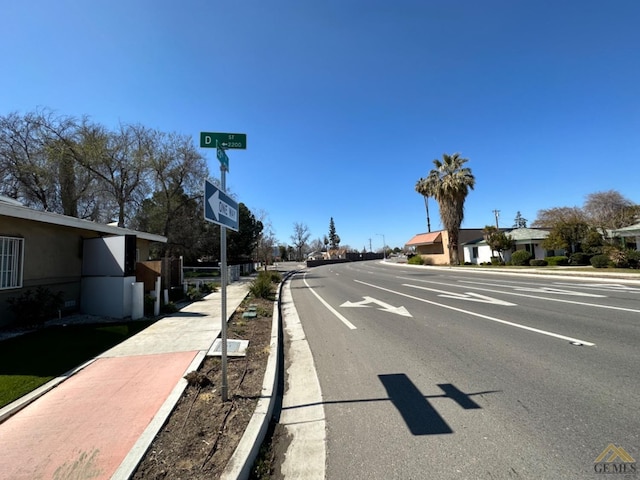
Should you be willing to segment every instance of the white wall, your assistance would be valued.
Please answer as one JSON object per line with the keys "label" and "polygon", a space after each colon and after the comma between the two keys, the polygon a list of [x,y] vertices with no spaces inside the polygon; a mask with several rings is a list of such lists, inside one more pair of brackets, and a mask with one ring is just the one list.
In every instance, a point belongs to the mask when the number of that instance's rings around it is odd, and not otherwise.
{"label": "white wall", "polygon": [[130,316],[132,312],[132,295],[133,285],[136,281],[136,277],[83,277],[81,281],[81,310],[83,313],[121,319]]}
{"label": "white wall", "polygon": [[[469,245],[463,247],[464,262],[468,262],[474,264],[478,264],[482,263],[491,262],[491,258],[492,254],[491,250],[489,246],[485,244],[479,245]],[[472,257],[473,247],[477,247],[478,251],[478,255],[476,258]]]}

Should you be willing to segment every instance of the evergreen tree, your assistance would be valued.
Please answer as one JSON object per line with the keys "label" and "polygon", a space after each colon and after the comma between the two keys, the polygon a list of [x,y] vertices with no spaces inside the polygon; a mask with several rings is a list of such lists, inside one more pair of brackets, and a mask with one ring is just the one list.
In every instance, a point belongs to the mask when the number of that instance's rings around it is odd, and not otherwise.
{"label": "evergreen tree", "polygon": [[329,231],[328,239],[329,241],[329,245],[331,249],[337,249],[340,243],[340,237],[337,235],[335,225],[333,218],[333,217],[330,218]]}
{"label": "evergreen tree", "polygon": [[527,228],[527,219],[523,218],[520,211],[517,211],[516,217],[514,219],[514,223],[513,228]]}

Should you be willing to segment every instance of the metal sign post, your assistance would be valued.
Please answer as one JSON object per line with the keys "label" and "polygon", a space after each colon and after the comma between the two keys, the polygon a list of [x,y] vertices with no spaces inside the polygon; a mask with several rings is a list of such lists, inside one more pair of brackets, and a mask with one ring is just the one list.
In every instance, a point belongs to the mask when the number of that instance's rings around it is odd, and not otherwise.
{"label": "metal sign post", "polygon": [[[221,286],[221,332],[222,350],[221,354],[222,368],[222,384],[221,389],[222,401],[226,402],[228,399],[227,356],[227,316],[226,311],[227,297],[226,293],[227,279],[227,259],[226,226],[221,225],[220,228]],[[222,162],[220,167],[221,173],[221,186],[223,191],[226,191],[226,173],[227,167]]]}
{"label": "metal sign post", "polygon": [[217,189],[214,185],[205,180],[204,216],[206,220],[220,225],[220,259],[221,281],[221,347],[222,377],[221,394],[223,403],[228,400],[227,355],[227,294],[226,289],[228,281],[227,254],[227,228],[237,231],[239,230],[239,211],[238,204],[231,198],[226,195],[226,173],[229,168],[229,159],[225,152],[226,148],[246,149],[246,134],[229,134],[223,133],[201,132],[201,148],[217,148],[217,157],[220,162],[221,178],[221,190]]}

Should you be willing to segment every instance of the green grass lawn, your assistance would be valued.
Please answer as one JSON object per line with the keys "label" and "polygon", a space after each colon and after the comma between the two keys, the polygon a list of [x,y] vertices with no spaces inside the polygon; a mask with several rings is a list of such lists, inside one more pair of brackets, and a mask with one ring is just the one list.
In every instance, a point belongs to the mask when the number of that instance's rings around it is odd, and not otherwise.
{"label": "green grass lawn", "polygon": [[30,392],[54,378],[67,372],[141,331],[153,323],[153,321],[138,321],[124,324],[106,325],[82,325],[49,327],[0,342],[0,408]]}

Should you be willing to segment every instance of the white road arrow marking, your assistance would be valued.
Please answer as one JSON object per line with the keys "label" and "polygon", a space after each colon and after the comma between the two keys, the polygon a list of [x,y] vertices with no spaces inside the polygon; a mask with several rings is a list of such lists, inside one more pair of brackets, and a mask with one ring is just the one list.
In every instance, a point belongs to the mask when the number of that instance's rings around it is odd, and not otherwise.
{"label": "white road arrow marking", "polygon": [[473,301],[482,303],[486,303],[507,306],[515,306],[516,304],[494,298],[479,294],[471,292],[466,292],[464,293],[460,293],[438,294],[439,297]]}
{"label": "white road arrow marking", "polygon": [[340,305],[342,307],[368,307],[370,303],[376,304],[380,306],[379,310],[407,317],[413,317],[403,306],[395,307],[386,303],[368,296],[363,296],[364,300],[359,302],[353,302],[347,301]]}
{"label": "white road arrow marking", "polygon": [[562,285],[566,286],[583,288],[598,289],[610,290],[628,292],[640,292],[640,288],[636,288],[625,285],[620,284],[616,284],[600,283],[602,284],[590,283],[587,284],[583,283],[563,283],[557,282],[558,285]]}
{"label": "white road arrow marking", "polygon": [[235,221],[237,218],[237,210],[227,203],[220,198],[219,190],[216,190],[214,194],[208,199],[208,201],[211,207],[216,220],[219,221],[220,215],[224,216],[230,219]]}
{"label": "white road arrow marking", "polygon": [[584,292],[570,291],[549,287],[514,287],[513,289],[516,291],[532,292],[537,293],[548,293],[561,295],[582,296],[587,297],[602,298],[606,297],[603,295],[586,293]]}
{"label": "white road arrow marking", "polygon": [[208,200],[216,220],[217,221],[219,221],[219,190],[216,190],[215,192]]}
{"label": "white road arrow marking", "polygon": [[439,297],[463,300],[507,306],[515,306],[516,304],[479,294],[471,292],[460,293],[450,292],[415,285],[403,284],[403,286],[424,290],[436,292]]}
{"label": "white road arrow marking", "polygon": [[379,286],[358,280],[354,280],[355,282],[385,291],[390,293],[409,298],[422,302],[477,317],[529,331],[553,337],[571,342],[575,342],[585,346],[594,346],[594,343],[584,341],[579,339],[566,336],[516,323],[503,320],[471,311],[464,310],[450,305],[442,304],[418,297],[413,296],[402,292],[392,290]]}

